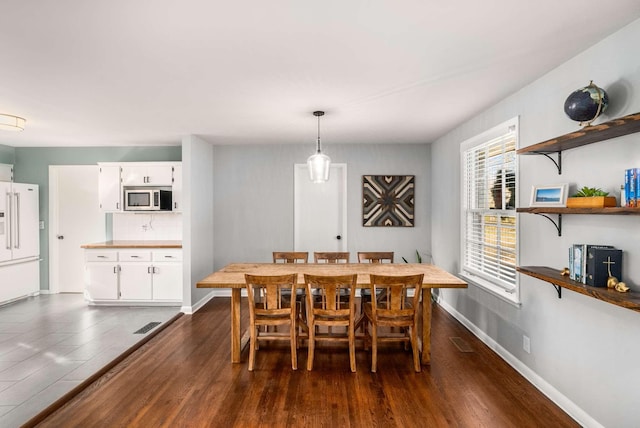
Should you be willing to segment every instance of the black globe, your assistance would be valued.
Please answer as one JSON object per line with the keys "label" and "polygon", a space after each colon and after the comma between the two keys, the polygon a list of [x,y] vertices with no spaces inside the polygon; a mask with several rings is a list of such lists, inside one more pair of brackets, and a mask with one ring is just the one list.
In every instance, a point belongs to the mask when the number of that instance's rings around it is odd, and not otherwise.
{"label": "black globe", "polygon": [[[568,117],[574,121],[585,122],[591,121],[598,117],[601,113],[605,111],[608,106],[608,95],[604,90],[592,84],[588,86],[574,91],[566,100],[564,106],[564,110]],[[599,111],[597,110],[601,98],[602,105]]]}

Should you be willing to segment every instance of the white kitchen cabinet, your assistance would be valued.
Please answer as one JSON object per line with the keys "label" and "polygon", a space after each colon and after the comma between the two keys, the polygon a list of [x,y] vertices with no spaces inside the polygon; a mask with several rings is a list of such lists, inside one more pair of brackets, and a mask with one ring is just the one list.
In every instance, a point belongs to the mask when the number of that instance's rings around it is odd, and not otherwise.
{"label": "white kitchen cabinet", "polygon": [[85,254],[85,293],[88,300],[91,304],[178,304],[182,302],[182,249],[124,249],[116,250],[86,249]]}
{"label": "white kitchen cabinet", "polygon": [[173,206],[173,210],[177,212],[182,212],[183,204],[183,195],[182,191],[183,187],[182,170],[182,163],[175,163],[173,166],[173,179],[172,192]]}
{"label": "white kitchen cabinet", "polygon": [[120,294],[119,296],[121,300],[151,300],[152,296],[152,270],[150,265],[151,259],[151,251],[145,250],[124,250],[119,251],[120,271]]}
{"label": "white kitchen cabinet", "polygon": [[0,181],[6,181],[8,182],[13,181],[13,165],[9,164],[0,164]]}
{"label": "white kitchen cabinet", "polygon": [[153,252],[153,262],[152,266],[153,278],[152,284],[153,292],[153,300],[182,301],[182,251],[170,250],[158,250]]}
{"label": "white kitchen cabinet", "polygon": [[162,164],[144,163],[146,164],[131,164],[133,165],[122,164],[122,186],[172,186],[173,175],[172,171],[172,167],[170,163]]}
{"label": "white kitchen cabinet", "polygon": [[118,251],[96,250],[87,250],[85,254],[85,296],[90,301],[102,301],[107,300],[114,301],[118,299],[119,290],[118,288],[119,278]]}
{"label": "white kitchen cabinet", "polygon": [[100,208],[106,212],[117,212],[122,210],[122,195],[120,181],[121,173],[121,169],[119,165],[111,165],[99,164],[99,187],[98,191]]}

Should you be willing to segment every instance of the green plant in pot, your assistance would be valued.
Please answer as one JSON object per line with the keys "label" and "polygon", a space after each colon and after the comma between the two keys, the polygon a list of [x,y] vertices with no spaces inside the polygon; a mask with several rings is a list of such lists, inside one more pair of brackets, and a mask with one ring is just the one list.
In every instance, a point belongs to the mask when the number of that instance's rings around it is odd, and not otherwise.
{"label": "green plant in pot", "polygon": [[609,193],[599,188],[585,186],[580,189],[571,197],[567,199],[567,207],[574,208],[591,208],[616,207],[616,201],[615,197],[608,196]]}

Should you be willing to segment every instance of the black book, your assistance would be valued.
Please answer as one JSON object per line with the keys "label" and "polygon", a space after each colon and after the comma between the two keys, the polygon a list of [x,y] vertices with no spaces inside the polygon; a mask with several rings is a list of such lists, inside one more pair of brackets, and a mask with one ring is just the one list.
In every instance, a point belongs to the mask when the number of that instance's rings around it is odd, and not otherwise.
{"label": "black book", "polygon": [[600,246],[587,249],[587,273],[586,284],[591,286],[600,287],[606,287],[608,279],[610,275],[615,277],[622,282],[621,274],[622,270],[622,250],[611,248],[603,248]]}

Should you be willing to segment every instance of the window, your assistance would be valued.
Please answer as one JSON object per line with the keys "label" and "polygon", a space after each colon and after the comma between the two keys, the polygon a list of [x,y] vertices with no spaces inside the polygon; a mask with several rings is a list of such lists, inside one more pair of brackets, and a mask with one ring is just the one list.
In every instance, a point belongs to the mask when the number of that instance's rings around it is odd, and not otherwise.
{"label": "window", "polygon": [[516,154],[518,131],[518,118],[515,118],[463,143],[461,147],[462,190],[461,257],[462,274],[472,282],[512,302],[519,303],[519,291],[516,278],[517,254],[517,226],[516,207],[517,171]]}

